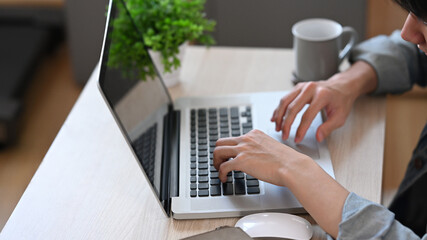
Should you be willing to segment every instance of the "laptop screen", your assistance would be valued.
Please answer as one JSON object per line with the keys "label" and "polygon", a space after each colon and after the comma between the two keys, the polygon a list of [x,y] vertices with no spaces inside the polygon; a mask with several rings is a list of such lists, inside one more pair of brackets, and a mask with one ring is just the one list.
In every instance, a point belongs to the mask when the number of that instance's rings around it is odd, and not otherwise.
{"label": "laptop screen", "polygon": [[108,25],[104,42],[104,48],[101,62],[100,87],[117,120],[138,158],[139,162],[161,202],[168,197],[165,192],[162,174],[165,170],[161,160],[164,156],[163,141],[165,129],[165,120],[171,107],[171,100],[161,80],[158,75],[148,52],[144,47],[141,36],[127,10],[122,0],[118,0],[111,3]]}

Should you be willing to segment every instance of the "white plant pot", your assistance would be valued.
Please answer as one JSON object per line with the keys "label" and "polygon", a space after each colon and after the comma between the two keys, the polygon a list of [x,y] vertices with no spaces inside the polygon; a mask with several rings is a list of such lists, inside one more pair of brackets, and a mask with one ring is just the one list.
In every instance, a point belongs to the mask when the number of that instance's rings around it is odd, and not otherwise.
{"label": "white plant pot", "polygon": [[162,62],[161,57],[161,53],[156,51],[150,50],[149,49],[149,53],[152,59],[162,78],[166,86],[167,87],[171,87],[177,85],[180,81],[180,75],[183,61],[185,53],[186,47],[188,46],[188,42],[184,42],[179,48],[179,52],[178,56],[177,56],[181,63],[181,66],[176,69],[175,70],[172,66],[171,72],[165,72],[163,63]]}

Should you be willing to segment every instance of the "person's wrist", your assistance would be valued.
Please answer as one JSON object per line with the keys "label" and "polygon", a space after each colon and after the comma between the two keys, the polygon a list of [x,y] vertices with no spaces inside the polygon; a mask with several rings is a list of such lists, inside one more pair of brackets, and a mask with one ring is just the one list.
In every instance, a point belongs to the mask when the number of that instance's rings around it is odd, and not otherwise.
{"label": "person's wrist", "polygon": [[286,164],[283,165],[278,171],[280,175],[281,183],[280,185],[283,186],[293,189],[298,183],[301,179],[301,178],[305,178],[304,175],[312,169],[312,164],[316,164],[317,165],[311,158],[305,155],[301,154],[300,153],[300,157],[293,157],[286,160]]}
{"label": "person's wrist", "polygon": [[328,81],[334,88],[337,88],[343,93],[354,100],[360,96],[375,91],[377,84],[377,78],[376,73],[372,66],[367,63],[363,61],[358,61],[352,65],[349,69],[343,72],[338,73],[331,77]]}
{"label": "person's wrist", "polygon": [[372,92],[376,89],[377,83],[377,78],[376,73],[373,67],[369,64],[363,61],[359,61],[354,63],[351,68],[343,73],[345,78],[350,79],[346,82],[349,84],[349,88],[352,89],[356,97]]}

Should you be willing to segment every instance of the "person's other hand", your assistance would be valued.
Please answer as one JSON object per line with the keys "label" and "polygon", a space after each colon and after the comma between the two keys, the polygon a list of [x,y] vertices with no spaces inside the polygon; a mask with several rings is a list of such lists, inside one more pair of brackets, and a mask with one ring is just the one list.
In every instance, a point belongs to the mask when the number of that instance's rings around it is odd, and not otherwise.
{"label": "person's other hand", "polygon": [[302,141],[313,120],[320,111],[324,108],[327,119],[324,123],[319,126],[316,133],[316,139],[320,142],[330,134],[334,130],[342,126],[350,112],[355,98],[351,93],[351,89],[346,89],[344,85],[335,83],[341,79],[332,79],[338,75],[327,81],[309,82],[300,83],[288,94],[281,99],[279,105],[275,110],[271,119],[276,124],[275,131],[282,131],[282,140],[288,139],[291,127],[297,114],[303,109],[306,104],[310,104],[309,105],[302,117],[296,133],[295,140],[298,143]]}
{"label": "person's other hand", "polygon": [[297,171],[294,166],[303,167],[305,160],[311,160],[308,162],[314,162],[307,156],[298,152],[291,148],[281,143],[259,130],[253,130],[245,135],[237,137],[223,138],[218,140],[214,152],[214,166],[219,172],[219,177],[222,182],[225,182],[227,178],[227,173],[234,170],[238,171],[242,171],[258,179],[280,186],[287,186],[283,176],[286,171]]}
{"label": "person's other hand", "polygon": [[368,64],[362,61],[358,61],[350,67],[347,71],[336,74],[326,81],[308,82],[300,83],[288,94],[281,99],[279,104],[273,113],[271,120],[276,126],[276,131],[282,131],[282,139],[285,140],[289,137],[290,129],[294,121],[296,116],[303,108],[307,103],[309,105],[302,117],[296,133],[295,140],[298,143],[302,141],[309,127],[317,114],[324,108],[327,120],[319,126],[316,133],[316,137],[319,142],[323,141],[334,130],[342,126],[345,122],[357,97],[361,95],[372,91],[376,88],[377,82],[377,78],[375,70]]}

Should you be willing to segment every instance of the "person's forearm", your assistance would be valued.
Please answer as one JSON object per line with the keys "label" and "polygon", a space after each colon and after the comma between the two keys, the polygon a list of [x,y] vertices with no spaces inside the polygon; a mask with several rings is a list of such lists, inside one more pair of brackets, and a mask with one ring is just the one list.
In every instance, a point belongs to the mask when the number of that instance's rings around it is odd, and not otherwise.
{"label": "person's forearm", "polygon": [[284,171],[282,171],[282,176],[287,186],[293,193],[307,211],[326,232],[336,238],[338,234],[338,227],[342,217],[342,211],[344,204],[349,192],[332,178],[316,163],[308,157],[303,159],[298,159],[298,161],[288,161],[290,162]]}
{"label": "person's forearm", "polygon": [[354,63],[350,68],[343,72],[336,74],[328,80],[335,84],[340,85],[344,88],[340,88],[349,90],[349,95],[353,96],[355,99],[360,96],[374,91],[376,89],[378,80],[377,79],[377,75],[373,67],[367,63],[363,61],[359,61]]}

